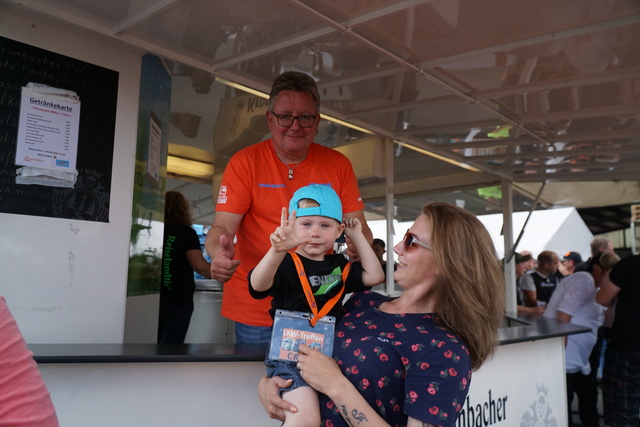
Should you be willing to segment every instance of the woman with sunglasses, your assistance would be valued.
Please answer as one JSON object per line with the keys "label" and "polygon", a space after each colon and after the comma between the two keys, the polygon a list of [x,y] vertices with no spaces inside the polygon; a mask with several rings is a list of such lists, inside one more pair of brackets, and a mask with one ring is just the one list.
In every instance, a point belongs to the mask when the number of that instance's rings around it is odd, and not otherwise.
{"label": "woman with sunglasses", "polygon": [[[374,425],[413,426],[453,426],[468,392],[472,371],[479,368],[493,352],[498,341],[498,330],[503,317],[505,301],[504,277],[489,234],[476,217],[468,211],[447,203],[430,203],[393,250],[398,256],[398,267],[393,276],[404,292],[396,299],[371,292],[355,293],[345,305],[346,314],[337,326],[334,347],[334,360],[306,346],[300,346],[299,366],[303,378],[321,394],[322,426]],[[259,384],[260,400],[271,418],[283,419],[284,411],[296,411],[296,407],[278,397],[277,388],[287,385],[280,378],[264,379]]]}

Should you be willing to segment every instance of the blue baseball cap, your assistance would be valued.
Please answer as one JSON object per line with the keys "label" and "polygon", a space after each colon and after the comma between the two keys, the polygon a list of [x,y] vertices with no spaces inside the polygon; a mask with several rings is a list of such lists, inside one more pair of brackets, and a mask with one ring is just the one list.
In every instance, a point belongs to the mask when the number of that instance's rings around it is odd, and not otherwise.
{"label": "blue baseball cap", "polygon": [[[316,184],[312,184],[307,186],[299,188],[294,194],[289,205],[289,215],[295,210],[297,213],[296,217],[315,216],[315,215],[327,217],[337,220],[340,223],[342,223],[342,207],[340,198],[332,188],[326,185]],[[301,199],[310,199],[317,202],[320,206],[299,208],[298,205]]]}

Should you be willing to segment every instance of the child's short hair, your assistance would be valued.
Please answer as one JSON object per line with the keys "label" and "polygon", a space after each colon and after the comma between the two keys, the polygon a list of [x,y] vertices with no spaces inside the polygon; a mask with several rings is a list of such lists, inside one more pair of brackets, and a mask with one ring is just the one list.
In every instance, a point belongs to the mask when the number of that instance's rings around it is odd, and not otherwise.
{"label": "child's short hair", "polygon": [[316,200],[308,198],[303,198],[298,201],[297,206],[298,209],[302,208],[319,207],[320,205]]}

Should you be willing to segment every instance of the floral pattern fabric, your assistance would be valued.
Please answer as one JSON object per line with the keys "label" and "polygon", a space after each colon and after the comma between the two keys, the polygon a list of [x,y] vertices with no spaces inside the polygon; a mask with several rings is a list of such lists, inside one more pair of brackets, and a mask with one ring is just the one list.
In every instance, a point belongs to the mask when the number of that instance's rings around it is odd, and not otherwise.
{"label": "floral pattern fabric", "polygon": [[[345,305],[347,313],[337,326],[333,354],[344,374],[356,387],[370,405],[392,426],[406,426],[409,417],[439,426],[453,426],[468,393],[471,377],[471,364],[467,348],[458,336],[437,325],[434,314],[389,314],[378,310],[379,304],[391,298],[368,291],[353,295]],[[347,426],[333,402],[325,396],[321,396],[322,425],[327,427]]]}

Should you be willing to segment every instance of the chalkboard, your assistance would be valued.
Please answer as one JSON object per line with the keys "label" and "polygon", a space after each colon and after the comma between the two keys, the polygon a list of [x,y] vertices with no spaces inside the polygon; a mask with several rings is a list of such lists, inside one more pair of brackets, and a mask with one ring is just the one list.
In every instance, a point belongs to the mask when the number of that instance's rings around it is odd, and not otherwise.
{"label": "chalkboard", "polygon": [[[118,72],[12,40],[0,36],[0,212],[28,215],[105,222],[109,222],[109,206],[111,186],[118,85]],[[22,88],[30,82],[39,83],[76,92],[80,96],[81,104],[77,159],[78,178],[73,188],[60,188],[41,185],[24,185],[15,183],[16,171],[15,159]]]}

